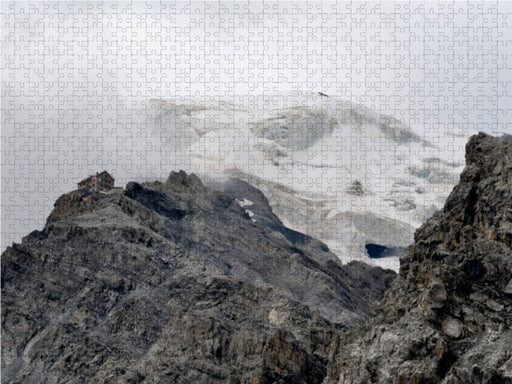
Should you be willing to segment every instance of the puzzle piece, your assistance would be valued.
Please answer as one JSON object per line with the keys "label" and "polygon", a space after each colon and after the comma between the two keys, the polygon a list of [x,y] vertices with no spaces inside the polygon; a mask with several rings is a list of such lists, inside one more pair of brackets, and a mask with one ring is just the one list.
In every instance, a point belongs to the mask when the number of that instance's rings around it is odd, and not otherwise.
{"label": "puzzle piece", "polygon": [[[91,174],[108,169],[120,187],[130,180],[165,180],[171,170],[200,171],[213,174],[235,167],[240,173],[268,184],[259,186],[269,195],[277,213],[290,224],[326,241],[333,250],[341,242],[340,255],[357,253],[366,239],[384,237],[370,231],[360,232],[362,215],[369,211],[417,226],[432,204],[439,207],[458,174],[462,169],[464,144],[472,130],[512,132],[512,3],[494,1],[473,3],[433,2],[173,2],[1,2],[2,6],[2,249],[31,231],[42,228],[57,196],[75,189],[78,181]],[[283,188],[272,192],[270,185],[279,185]],[[301,199],[287,200],[295,192]],[[395,227],[401,237],[407,230]],[[412,206],[425,206],[421,212]]]}

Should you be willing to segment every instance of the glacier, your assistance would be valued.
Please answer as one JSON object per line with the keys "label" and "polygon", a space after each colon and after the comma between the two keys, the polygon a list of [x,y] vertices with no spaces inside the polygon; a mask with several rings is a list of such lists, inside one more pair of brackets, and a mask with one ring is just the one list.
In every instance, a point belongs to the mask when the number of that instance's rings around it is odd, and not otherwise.
{"label": "glacier", "polygon": [[390,116],[384,111],[375,111],[339,97],[309,92],[282,93],[282,94],[197,99],[183,98],[153,98],[149,103],[152,115],[152,126],[166,145],[175,148],[176,166],[197,173],[205,182],[239,178],[258,188],[265,194],[274,212],[286,226],[322,240],[344,263],[357,260],[397,271],[399,267],[399,253],[413,241],[414,231],[437,210],[442,207],[465,165],[464,154],[465,143],[474,132],[465,128],[435,124],[406,124]]}

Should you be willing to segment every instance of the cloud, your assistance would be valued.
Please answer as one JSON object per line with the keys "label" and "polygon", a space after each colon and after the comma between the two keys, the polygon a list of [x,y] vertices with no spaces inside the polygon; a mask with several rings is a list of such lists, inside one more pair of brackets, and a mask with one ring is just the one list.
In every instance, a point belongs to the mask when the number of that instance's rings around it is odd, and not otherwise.
{"label": "cloud", "polygon": [[509,68],[510,10],[504,3],[488,2],[476,8],[463,3],[398,3],[388,4],[316,2],[267,3],[199,2],[156,3],[108,2],[22,2],[6,1],[1,4],[4,13],[2,55],[4,66],[2,73],[2,222],[3,246],[36,228],[41,228],[55,198],[75,187],[75,182],[91,173],[105,169],[114,173],[119,184],[132,179],[151,179],[165,177],[171,169],[186,168],[191,161],[177,149],[183,137],[164,136],[152,129],[151,113],[147,108],[147,100],[154,97],[221,97],[236,101],[240,95],[269,94],[285,90],[322,92],[335,94],[401,119],[410,125],[430,126],[440,123],[458,123],[479,130],[512,130],[512,122]]}

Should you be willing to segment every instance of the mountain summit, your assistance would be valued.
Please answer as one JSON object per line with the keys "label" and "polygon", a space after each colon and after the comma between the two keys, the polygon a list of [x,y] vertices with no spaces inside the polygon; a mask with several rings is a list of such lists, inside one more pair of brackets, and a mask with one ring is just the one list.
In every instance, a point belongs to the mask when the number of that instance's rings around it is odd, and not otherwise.
{"label": "mountain summit", "polygon": [[205,187],[196,175],[173,171],[165,183],[129,183],[123,191],[102,192],[79,190],[60,196],[42,231],[35,231],[5,251],[2,257],[2,383],[188,383],[207,382],[214,383],[321,382],[326,372],[326,356],[331,334],[360,323],[369,316],[372,304],[381,299],[396,273],[356,262],[343,266],[322,242],[285,227],[273,213],[261,192],[242,181],[232,180],[223,186],[225,192],[217,192]]}

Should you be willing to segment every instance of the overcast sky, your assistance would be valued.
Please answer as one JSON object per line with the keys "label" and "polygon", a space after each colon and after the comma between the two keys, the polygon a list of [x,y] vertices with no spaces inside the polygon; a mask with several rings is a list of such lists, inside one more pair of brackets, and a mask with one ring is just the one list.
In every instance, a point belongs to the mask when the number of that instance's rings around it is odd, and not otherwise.
{"label": "overcast sky", "polygon": [[[270,93],[292,90],[322,92],[343,97],[400,118],[409,124],[435,128],[437,124],[451,124],[479,130],[512,132],[512,2],[481,1],[461,2],[220,2],[216,1],[140,2],[2,2],[2,248],[34,229],[40,229],[57,196],[75,188],[75,182],[93,172],[109,168],[120,186],[130,179],[158,178],[169,173],[173,160],[154,159],[162,152],[158,138],[148,125],[144,102],[151,97],[188,96],[198,98],[209,96],[235,99],[239,95]],[[153,154],[152,163],[147,160],[148,153]]]}

